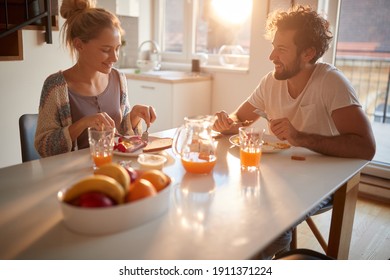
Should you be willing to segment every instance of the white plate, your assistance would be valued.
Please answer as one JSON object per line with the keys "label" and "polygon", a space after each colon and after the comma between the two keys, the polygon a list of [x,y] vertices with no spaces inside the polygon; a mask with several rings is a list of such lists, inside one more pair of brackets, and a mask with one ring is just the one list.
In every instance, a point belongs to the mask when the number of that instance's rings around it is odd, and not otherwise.
{"label": "white plate", "polygon": [[[143,149],[141,148],[131,153],[129,152],[123,152],[116,150],[113,151],[113,154],[116,155],[128,157],[135,157],[143,153]],[[118,137],[115,138],[115,142],[117,145],[118,141]],[[149,138],[153,138],[153,136],[149,136]]]}
{"label": "white plate", "polygon": [[235,146],[237,146],[237,148],[240,144],[239,139],[239,135],[234,135],[229,138],[229,142]]}
{"label": "white plate", "polygon": [[[143,153],[143,149],[141,148],[135,151],[130,153],[131,152],[123,152],[116,150],[113,151],[113,154],[116,155],[128,157],[135,157]],[[118,143],[118,138],[116,138],[115,141],[115,143]]]}
{"label": "white plate", "polygon": [[[263,137],[263,139],[264,143],[262,147],[262,152],[265,153],[274,153],[282,151],[287,149],[291,147],[286,141],[281,141],[275,136],[267,134],[266,133]],[[229,138],[230,143],[238,147],[239,145],[239,135],[234,135]],[[282,148],[274,147],[277,145],[281,145],[286,146]]]}
{"label": "white plate", "polygon": [[132,153],[124,152],[122,152],[114,150],[113,153],[115,155],[123,156],[128,157],[135,157],[143,153],[143,149],[140,149]]}
{"label": "white plate", "polygon": [[211,132],[211,136],[214,138],[218,138],[221,137],[222,134],[219,132],[212,130]]}

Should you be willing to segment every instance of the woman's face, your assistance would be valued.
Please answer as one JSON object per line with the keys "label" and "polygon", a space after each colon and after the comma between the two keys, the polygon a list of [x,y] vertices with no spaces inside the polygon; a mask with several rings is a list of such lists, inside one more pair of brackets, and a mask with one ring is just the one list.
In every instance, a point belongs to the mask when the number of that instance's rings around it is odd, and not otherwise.
{"label": "woman's face", "polygon": [[117,62],[118,58],[119,49],[121,45],[121,35],[118,29],[104,28],[98,37],[87,42],[88,43],[81,42],[79,47],[77,49],[79,53],[78,63],[91,69],[97,71],[108,74],[111,70],[115,62]]}

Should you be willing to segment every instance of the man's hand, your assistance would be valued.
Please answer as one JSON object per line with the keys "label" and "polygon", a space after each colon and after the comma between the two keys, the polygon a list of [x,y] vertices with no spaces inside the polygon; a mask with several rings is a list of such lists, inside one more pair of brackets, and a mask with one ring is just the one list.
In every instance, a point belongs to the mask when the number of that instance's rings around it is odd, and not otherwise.
{"label": "man's hand", "polygon": [[220,111],[215,114],[216,118],[216,122],[215,120],[213,127],[213,130],[220,132],[226,131],[231,129],[233,125],[234,121],[229,115],[228,113],[224,111]]}
{"label": "man's hand", "polygon": [[282,118],[280,119],[275,119],[270,121],[270,128],[273,133],[281,140],[287,140],[290,144],[294,146],[298,146],[297,140],[299,133],[287,118]]}

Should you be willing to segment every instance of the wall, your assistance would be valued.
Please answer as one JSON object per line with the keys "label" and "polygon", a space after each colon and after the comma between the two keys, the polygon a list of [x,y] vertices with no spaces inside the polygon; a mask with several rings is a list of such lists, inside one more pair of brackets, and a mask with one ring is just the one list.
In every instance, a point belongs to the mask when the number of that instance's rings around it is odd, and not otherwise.
{"label": "wall", "polygon": [[136,68],[136,62],[138,54],[138,17],[122,16],[117,16],[121,22],[121,26],[126,31],[122,39],[126,41],[126,44],[122,47],[126,54],[126,56],[120,67],[125,68]]}
{"label": "wall", "polygon": [[125,0],[97,0],[97,6],[104,8],[108,10],[113,13],[116,13],[121,23],[122,28],[126,31],[122,39],[126,41],[126,44],[122,47],[126,55],[125,59],[120,59],[116,65],[116,67],[129,68],[135,68],[137,59],[139,42],[138,39],[138,17],[135,16],[139,13],[129,13],[134,9],[139,7],[139,6],[136,0],[127,0],[130,2],[126,2]]}
{"label": "wall", "polygon": [[19,135],[18,120],[21,115],[27,113],[38,113],[39,100],[43,82],[47,76],[59,70],[68,68],[73,63],[67,51],[60,46],[59,41],[59,31],[53,31],[53,44],[46,44],[44,41],[44,35],[43,31],[39,31],[23,30],[23,43],[24,61],[12,61],[0,62],[0,129],[1,133],[0,158],[0,168],[3,167],[16,164],[21,162],[21,155]]}

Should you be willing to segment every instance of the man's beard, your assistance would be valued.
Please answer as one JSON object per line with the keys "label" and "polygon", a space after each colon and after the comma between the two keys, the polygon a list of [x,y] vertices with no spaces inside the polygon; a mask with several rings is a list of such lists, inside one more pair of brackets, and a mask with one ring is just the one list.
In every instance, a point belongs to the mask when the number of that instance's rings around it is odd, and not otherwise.
{"label": "man's beard", "polygon": [[291,69],[286,69],[283,64],[283,70],[280,72],[276,72],[276,70],[274,70],[273,75],[276,80],[286,80],[291,78],[298,74],[301,70],[300,63],[299,59],[296,59],[292,64],[292,65]]}

